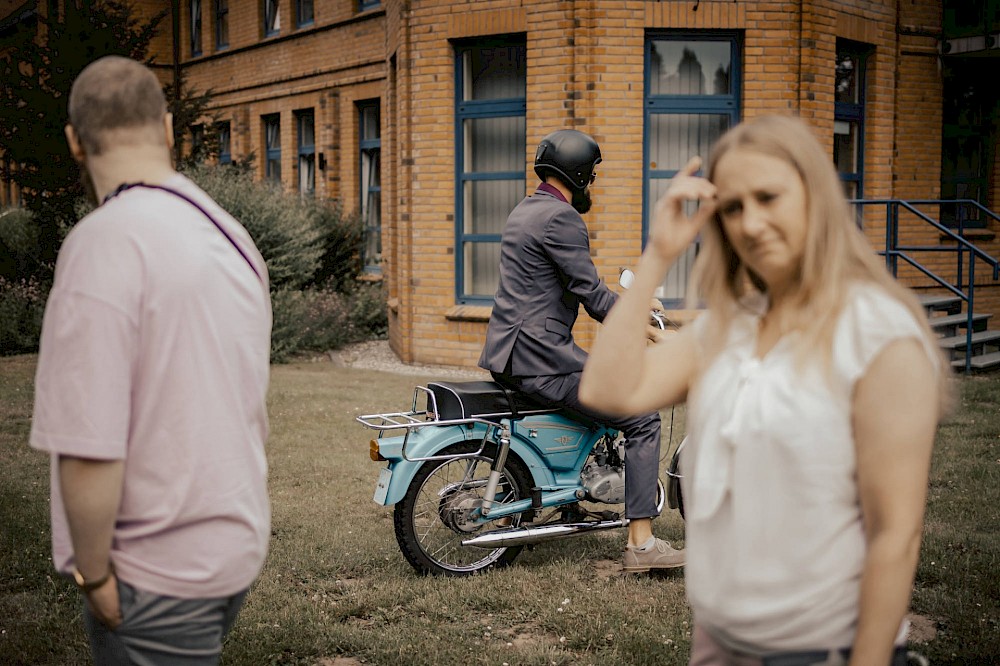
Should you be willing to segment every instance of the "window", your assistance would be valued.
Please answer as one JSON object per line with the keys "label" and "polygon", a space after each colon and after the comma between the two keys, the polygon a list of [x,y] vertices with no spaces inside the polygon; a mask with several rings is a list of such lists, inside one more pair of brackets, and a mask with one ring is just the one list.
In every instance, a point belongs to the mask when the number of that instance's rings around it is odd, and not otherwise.
{"label": "window", "polygon": [[381,5],[381,0],[358,0],[358,11],[364,11],[375,8]]}
{"label": "window", "polygon": [[205,137],[205,127],[201,124],[191,125],[191,149],[190,158],[196,161],[202,161],[206,150]]}
{"label": "window", "polygon": [[302,27],[310,25],[314,23],[314,4],[313,0],[296,0],[296,22],[298,27]]}
{"label": "window", "polygon": [[987,221],[974,202],[989,208],[991,172],[995,170],[993,157],[996,143],[997,94],[994,82],[996,61],[989,58],[945,57],[943,71],[943,98],[941,164],[941,198],[959,200],[965,202],[942,205],[940,211],[942,223],[957,227],[984,227]]}
{"label": "window", "polygon": [[281,151],[280,118],[279,113],[262,117],[264,127],[265,139],[265,179],[275,182],[281,183]]}
{"label": "window", "polygon": [[315,139],[315,127],[314,112],[311,110],[297,111],[296,116],[298,143],[298,186],[300,193],[304,196],[314,196],[315,190],[315,172],[316,162]]}
{"label": "window", "polygon": [[279,0],[264,0],[264,37],[276,35],[280,32],[280,4]]}
{"label": "window", "polygon": [[229,121],[224,121],[217,124],[217,131],[219,151],[218,160],[220,164],[229,164],[232,162],[231,147],[231,127]]}
{"label": "window", "polygon": [[866,66],[870,47],[838,38],[836,62],[833,159],[844,186],[845,195],[850,199],[863,199],[863,162]]}
{"label": "window", "polygon": [[222,49],[228,47],[229,43],[229,13],[228,0],[215,0],[215,27],[216,49]]}
{"label": "window", "polygon": [[202,29],[201,0],[190,0],[189,6],[190,12],[190,45],[192,57],[201,55],[202,51],[201,43]]}
{"label": "window", "polygon": [[[647,38],[645,56],[644,185],[643,243],[647,238],[651,211],[678,171],[695,155],[707,156],[711,145],[739,119],[739,44],[735,35],[712,33],[680,33],[676,34],[653,34]],[[670,305],[680,305],[686,294],[689,274],[697,252],[697,241],[672,267],[657,295]]]}
{"label": "window", "polygon": [[362,260],[365,273],[381,273],[381,226],[380,135],[380,110],[378,101],[364,102],[358,104],[360,135],[359,139],[360,159],[360,208],[364,226],[363,253]]}
{"label": "window", "polygon": [[523,40],[492,40],[458,47],[456,53],[456,148],[457,161],[456,204],[456,298],[459,303],[491,302],[498,284],[501,234],[509,212],[525,195],[526,119],[526,47]]}

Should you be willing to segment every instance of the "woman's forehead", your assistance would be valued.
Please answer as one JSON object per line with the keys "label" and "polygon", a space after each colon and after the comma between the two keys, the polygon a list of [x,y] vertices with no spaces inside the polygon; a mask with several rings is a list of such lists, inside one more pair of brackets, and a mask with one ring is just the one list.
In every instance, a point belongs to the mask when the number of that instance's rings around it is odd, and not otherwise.
{"label": "woman's forehead", "polygon": [[800,179],[797,171],[788,161],[777,156],[746,148],[734,148],[720,157],[713,170],[711,181],[721,190],[732,187],[741,189],[761,187],[771,185],[787,185],[790,178]]}

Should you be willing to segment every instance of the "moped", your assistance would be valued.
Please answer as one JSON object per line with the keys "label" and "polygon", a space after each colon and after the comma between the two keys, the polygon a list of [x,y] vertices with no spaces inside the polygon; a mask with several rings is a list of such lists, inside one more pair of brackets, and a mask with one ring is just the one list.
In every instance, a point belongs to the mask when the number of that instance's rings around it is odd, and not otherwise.
{"label": "moped", "polygon": [[[373,501],[393,507],[395,537],[406,560],[420,573],[459,576],[509,565],[527,545],[627,526],[622,507],[625,498],[624,439],[616,429],[573,413],[536,403],[492,381],[440,382],[415,387],[410,410],[358,416],[357,421],[379,433],[370,443],[370,458],[388,464],[381,470]],[[684,510],[677,468],[682,443],[672,457],[668,472],[668,489],[658,480],[658,511],[666,501],[671,508]],[[656,325],[667,326],[663,316]]]}

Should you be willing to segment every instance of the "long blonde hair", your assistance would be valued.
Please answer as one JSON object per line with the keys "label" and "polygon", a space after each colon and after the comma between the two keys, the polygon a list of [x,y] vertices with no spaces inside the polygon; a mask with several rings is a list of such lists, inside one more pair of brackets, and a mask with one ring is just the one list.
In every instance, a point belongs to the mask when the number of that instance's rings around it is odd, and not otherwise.
{"label": "long blonde hair", "polygon": [[[800,334],[796,344],[796,357],[800,362],[815,357],[814,350],[820,350],[820,360],[828,369],[832,354],[832,342],[837,320],[844,307],[849,284],[866,283],[877,287],[902,303],[913,313],[932,349],[937,349],[936,338],[931,331],[926,315],[915,296],[893,277],[856,224],[832,161],[808,125],[794,116],[767,115],[739,124],[722,136],[711,151],[706,170],[707,176],[712,181],[720,159],[732,150],[746,150],[780,159],[795,169],[802,180],[807,199],[806,242],[797,288],[792,296],[790,328]],[[721,349],[726,332],[742,301],[755,291],[766,294],[766,284],[739,259],[717,216],[703,230],[700,251],[693,270],[688,304],[702,302],[712,313],[712,329],[706,342],[709,358]],[[948,375],[941,355],[941,377]]]}

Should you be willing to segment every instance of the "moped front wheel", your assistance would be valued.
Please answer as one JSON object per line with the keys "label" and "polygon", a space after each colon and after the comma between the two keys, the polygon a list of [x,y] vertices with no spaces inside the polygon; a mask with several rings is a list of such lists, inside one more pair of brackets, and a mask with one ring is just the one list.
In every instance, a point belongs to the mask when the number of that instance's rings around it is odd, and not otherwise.
{"label": "moped front wheel", "polygon": [[[396,538],[404,557],[418,572],[426,574],[460,576],[506,566],[520,554],[522,547],[504,547],[489,549],[461,545],[463,541],[484,530],[518,526],[521,516],[516,515],[484,523],[475,523],[474,516],[482,502],[492,462],[498,447],[490,442],[481,454],[468,458],[427,461],[419,468],[401,501],[394,506],[394,525]],[[532,484],[531,475],[523,463],[514,455],[508,455],[495,496],[495,505],[528,498]],[[479,449],[479,443],[466,442],[450,447],[436,455],[471,453]]]}
{"label": "moped front wheel", "polygon": [[668,481],[668,489],[667,494],[668,506],[678,510],[683,520],[685,517],[685,509],[681,483],[681,476],[679,466],[681,452],[686,441],[685,439],[675,452],[673,456],[667,471]]}

